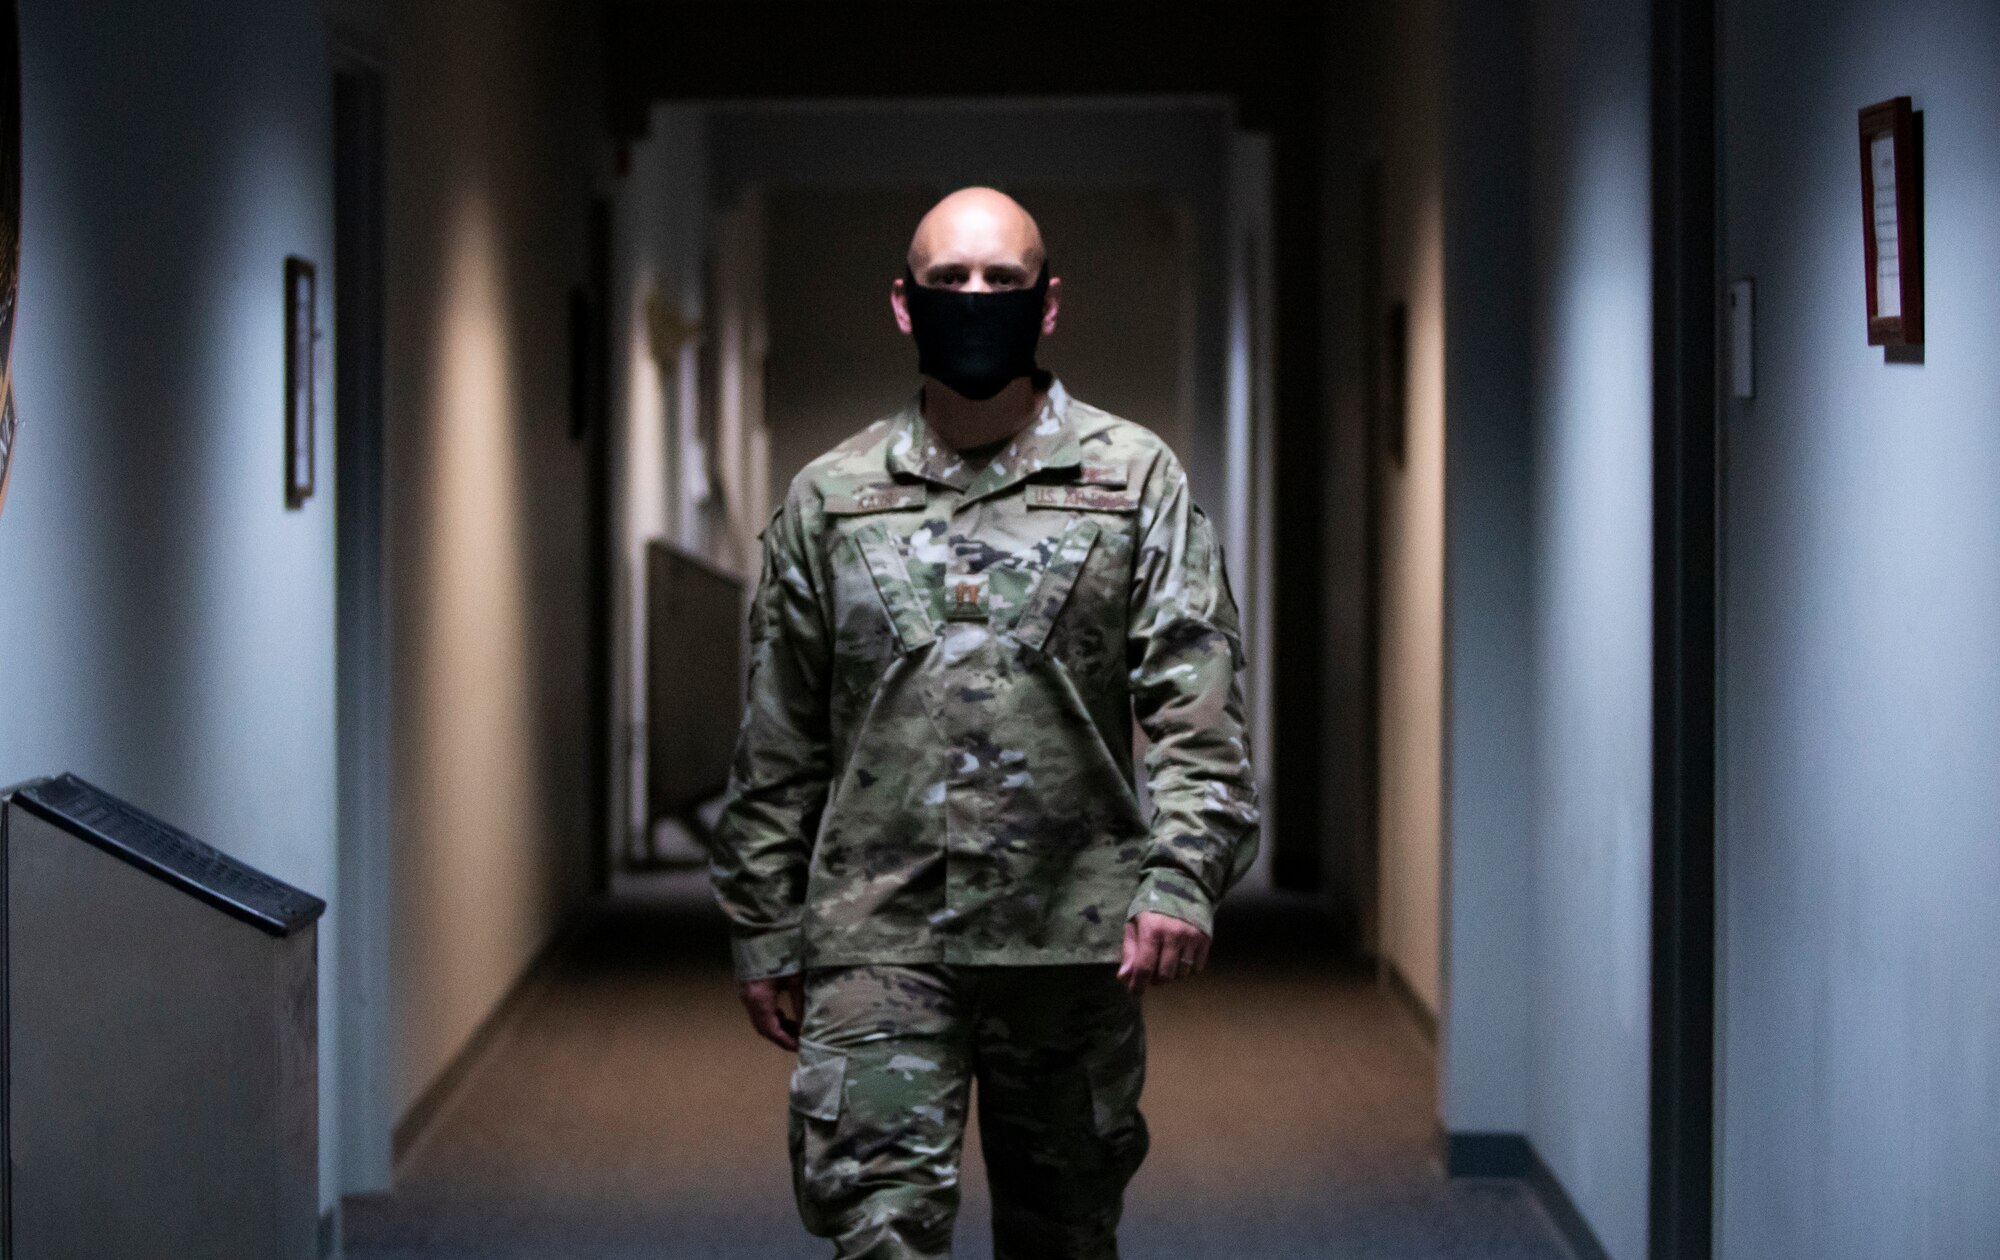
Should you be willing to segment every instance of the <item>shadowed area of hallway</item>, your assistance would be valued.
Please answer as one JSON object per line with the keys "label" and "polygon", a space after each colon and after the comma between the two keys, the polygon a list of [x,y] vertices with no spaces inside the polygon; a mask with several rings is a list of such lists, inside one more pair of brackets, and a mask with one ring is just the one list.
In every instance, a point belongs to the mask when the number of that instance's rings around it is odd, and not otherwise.
{"label": "shadowed area of hallway", "polygon": [[[682,1260],[808,1260],[831,1250],[801,1231],[791,1197],[783,1127],[791,1057],[753,1037],[732,992],[723,922],[696,878],[674,877],[645,894],[601,905],[555,964],[552,974],[472,1067],[400,1168],[393,1196],[348,1200],[345,1254],[358,1260]],[[1325,950],[1329,927],[1315,908],[1274,897],[1241,898],[1224,907],[1209,973],[1146,996],[1149,1068],[1143,1107],[1155,1140],[1128,1196],[1120,1250],[1126,1260],[1349,1258],[1372,1260],[1565,1260],[1568,1254],[1528,1192],[1509,1182],[1445,1181],[1436,1162],[1433,1052],[1403,1011],[1363,972]],[[989,1260],[987,1201],[975,1136],[968,1136],[956,1257]]]}

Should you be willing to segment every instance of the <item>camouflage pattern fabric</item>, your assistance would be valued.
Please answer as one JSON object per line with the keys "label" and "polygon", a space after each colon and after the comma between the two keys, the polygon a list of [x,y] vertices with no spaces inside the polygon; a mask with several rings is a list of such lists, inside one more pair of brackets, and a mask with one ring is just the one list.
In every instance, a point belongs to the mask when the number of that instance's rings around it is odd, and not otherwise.
{"label": "camouflage pattern fabric", "polygon": [[[1252,862],[1259,816],[1238,673],[1243,663],[1238,617],[1213,525],[1192,500],[1180,462],[1151,431],[1074,399],[1051,377],[1041,414],[976,471],[937,439],[921,416],[920,395],[803,468],[763,533],[763,570],[753,603],[747,703],[711,857],[715,892],[729,918],[740,979],[789,974],[807,966],[934,962],[1030,965],[1117,962],[1125,920],[1148,909],[1209,929],[1215,902]],[[1133,718],[1152,740],[1145,759],[1154,812],[1144,818],[1134,787]]]}
{"label": "camouflage pattern fabric", "polygon": [[981,1148],[988,1168],[996,1260],[1114,1260],[1123,1191],[1148,1151],[1147,1128],[1138,1107],[1144,1074],[1144,1040],[1138,1002],[1123,989],[1110,966],[988,967],[930,964],[815,968],[808,971],[800,1054],[791,1082],[788,1132],[798,1206],[809,1232],[833,1240],[839,1260],[909,1260],[948,1256],[959,1197],[958,1173],[970,1085],[976,1078]]}

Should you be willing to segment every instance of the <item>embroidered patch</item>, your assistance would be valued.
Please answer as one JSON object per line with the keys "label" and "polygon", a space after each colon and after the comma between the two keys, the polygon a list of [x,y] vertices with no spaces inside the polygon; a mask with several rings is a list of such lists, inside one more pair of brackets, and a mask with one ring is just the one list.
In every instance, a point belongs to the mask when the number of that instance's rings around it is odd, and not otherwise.
{"label": "embroidered patch", "polygon": [[1027,487],[1026,502],[1030,508],[1047,507],[1094,511],[1123,512],[1137,511],[1140,496],[1134,491],[1079,484],[1032,484]]}
{"label": "embroidered patch", "polygon": [[1127,483],[1128,469],[1124,462],[1105,462],[1087,461],[1081,465],[1077,482],[1082,484],[1107,487],[1124,487]]}
{"label": "embroidered patch", "polygon": [[845,516],[858,515],[924,507],[926,500],[926,488],[920,485],[903,485],[881,484],[861,487],[850,494],[828,493],[823,498],[824,509],[828,515]]}
{"label": "embroidered patch", "polygon": [[947,574],[944,579],[945,606],[944,611],[947,620],[983,621],[988,619],[988,575],[984,573],[972,574]]}

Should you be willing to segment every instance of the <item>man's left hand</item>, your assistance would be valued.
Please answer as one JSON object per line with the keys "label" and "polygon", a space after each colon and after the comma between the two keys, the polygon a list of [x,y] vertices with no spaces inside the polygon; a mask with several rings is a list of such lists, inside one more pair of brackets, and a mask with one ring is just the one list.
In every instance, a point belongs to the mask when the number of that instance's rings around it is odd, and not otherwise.
{"label": "man's left hand", "polygon": [[1197,974],[1206,966],[1211,940],[1210,936],[1194,925],[1168,915],[1150,911],[1142,911],[1125,923],[1121,965],[1116,976],[1135,997],[1142,994],[1149,985],[1168,983],[1176,979]]}

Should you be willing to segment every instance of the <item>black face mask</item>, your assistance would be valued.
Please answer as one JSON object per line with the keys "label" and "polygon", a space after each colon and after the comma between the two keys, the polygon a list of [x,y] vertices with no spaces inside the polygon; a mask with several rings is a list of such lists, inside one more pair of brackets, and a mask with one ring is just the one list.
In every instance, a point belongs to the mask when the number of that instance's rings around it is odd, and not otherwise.
{"label": "black face mask", "polygon": [[1039,337],[1050,271],[1045,258],[1036,284],[1029,288],[988,292],[966,292],[920,286],[906,264],[905,279],[906,302],[919,355],[919,371],[972,400],[992,398],[1014,379],[1036,372],[1035,349]]}

